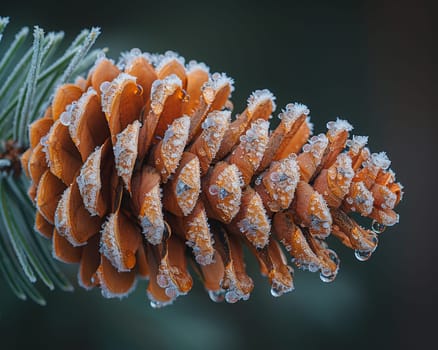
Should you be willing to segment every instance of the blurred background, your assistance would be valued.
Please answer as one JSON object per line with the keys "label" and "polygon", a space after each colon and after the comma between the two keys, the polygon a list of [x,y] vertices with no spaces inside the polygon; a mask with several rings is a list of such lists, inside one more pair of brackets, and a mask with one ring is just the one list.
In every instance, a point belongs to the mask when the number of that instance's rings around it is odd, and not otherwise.
{"label": "blurred background", "polygon": [[[341,270],[336,281],[330,284],[321,283],[316,273],[295,271],[295,291],[278,299],[270,296],[268,282],[259,275],[254,259],[248,259],[248,268],[256,286],[250,300],[232,305],[212,303],[198,282],[188,296],[179,298],[173,306],[158,310],[150,308],[145,292],[146,282],[140,282],[135,293],[123,301],[103,299],[98,291],[86,292],[77,286],[74,293],[46,292],[48,306],[42,307],[15,299],[0,277],[0,349],[7,349],[98,349],[257,349],[270,348],[319,349],[422,348],[435,342],[438,310],[437,265],[437,147],[437,9],[432,3],[424,1],[293,1],[279,5],[272,1],[148,1],[131,0],[114,3],[110,1],[70,2],[66,4],[53,0],[40,0],[31,4],[21,1],[1,1],[0,14],[10,16],[12,21],[6,33],[6,41],[21,26],[38,24],[47,31],[63,29],[71,40],[83,27],[100,26],[103,32],[95,46],[109,48],[109,56],[116,59],[120,51],[136,47],[149,52],[177,51],[188,60],[194,59],[208,63],[212,71],[224,71],[236,80],[233,98],[236,113],[244,108],[247,96],[255,89],[268,88],[276,95],[279,108],[296,101],[308,104],[317,133],[325,131],[325,123],[339,116],[349,120],[355,127],[354,134],[369,135],[371,151],[387,151],[399,179],[405,186],[405,198],[399,206],[400,224],[385,231],[381,236],[379,248],[367,263],[356,261],[353,253],[331,240],[341,259]],[[72,280],[76,281],[76,267],[63,267]]]}

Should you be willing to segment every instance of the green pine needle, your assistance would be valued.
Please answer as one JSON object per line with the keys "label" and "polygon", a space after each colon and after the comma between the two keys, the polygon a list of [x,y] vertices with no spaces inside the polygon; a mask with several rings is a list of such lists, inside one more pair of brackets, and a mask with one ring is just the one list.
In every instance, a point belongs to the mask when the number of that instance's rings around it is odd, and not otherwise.
{"label": "green pine needle", "polygon": [[0,17],[0,279],[4,280],[0,285],[8,285],[13,293],[20,299],[25,300],[30,299],[41,305],[46,305],[45,299],[39,289],[40,285],[45,285],[50,291],[57,287],[64,291],[73,291],[73,286],[57,267],[51,255],[51,245],[37,234],[34,229],[35,209],[27,194],[29,182],[23,174],[17,174],[12,171],[12,161],[4,156],[9,141],[25,150],[28,146],[28,125],[34,120],[42,116],[50,103],[58,86],[70,81],[74,76],[85,74],[97,57],[106,50],[90,50],[100,33],[100,29],[83,30],[67,47],[62,54],[56,52],[63,43],[64,32],[52,32],[45,34],[41,28],[35,26],[33,34],[33,44],[29,48],[28,38],[30,30],[26,27],[20,30],[6,47],[3,41],[3,32],[10,18]]}
{"label": "green pine needle", "polygon": [[4,74],[6,71],[6,67],[10,64],[20,48],[24,43],[28,35],[29,31],[28,27],[24,27],[17,33],[14,40],[10,45],[10,46],[3,56],[0,62],[0,74]]}

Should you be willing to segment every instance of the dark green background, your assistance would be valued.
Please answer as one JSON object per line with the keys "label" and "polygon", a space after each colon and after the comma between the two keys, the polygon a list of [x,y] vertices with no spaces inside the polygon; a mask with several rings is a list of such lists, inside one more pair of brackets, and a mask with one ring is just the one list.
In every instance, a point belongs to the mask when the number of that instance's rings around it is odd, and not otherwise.
{"label": "dark green background", "polygon": [[[12,16],[8,39],[15,27],[38,24],[47,30],[64,30],[70,39],[83,27],[95,25],[102,27],[103,33],[95,46],[110,48],[109,56],[116,58],[120,51],[136,47],[153,53],[173,49],[188,58],[207,62],[213,71],[225,71],[237,81],[233,99],[237,111],[244,107],[247,96],[255,89],[268,88],[275,93],[279,107],[296,100],[309,105],[316,132],[324,131],[326,122],[340,116],[349,120],[355,127],[355,133],[370,135],[370,146],[373,151],[387,150],[400,181],[406,186],[406,197],[397,210],[401,213],[401,223],[382,234],[380,246],[368,263],[356,262],[351,252],[333,243],[342,259],[340,275],[333,284],[324,284],[313,274],[297,271],[295,277],[296,291],[279,299],[270,297],[268,284],[258,273],[253,259],[249,259],[250,273],[255,279],[256,287],[249,301],[232,305],[212,303],[197,282],[191,294],[177,300],[174,306],[159,310],[150,309],[142,281],[133,295],[123,301],[102,299],[98,291],[87,292],[78,287],[74,293],[47,292],[48,306],[44,307],[16,300],[0,278],[0,349],[99,349],[256,349],[260,348],[325,349],[422,349],[432,341],[436,343],[437,277],[437,149],[437,73],[436,8],[426,1],[339,2],[335,1],[276,3],[272,1],[180,1],[175,3],[167,1],[71,2],[62,4],[58,1],[41,0],[32,5],[17,1],[1,1],[0,14]],[[65,269],[75,279],[76,268]]]}

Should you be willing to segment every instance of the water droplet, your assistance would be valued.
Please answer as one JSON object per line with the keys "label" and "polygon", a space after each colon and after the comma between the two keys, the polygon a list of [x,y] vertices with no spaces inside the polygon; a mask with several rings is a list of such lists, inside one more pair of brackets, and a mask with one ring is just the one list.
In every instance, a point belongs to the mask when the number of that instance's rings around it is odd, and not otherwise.
{"label": "water droplet", "polygon": [[155,309],[163,307],[162,306],[162,304],[160,302],[156,301],[150,301],[150,306]]}
{"label": "water droplet", "polygon": [[161,288],[165,288],[169,286],[170,282],[168,277],[166,275],[160,274],[157,277],[157,283]]}
{"label": "water droplet", "polygon": [[60,116],[60,122],[65,126],[69,126],[71,121],[71,113],[67,112],[63,112]]}
{"label": "water droplet", "polygon": [[308,266],[309,271],[313,273],[318,271],[319,267],[318,264],[314,263],[310,263]]}
{"label": "water droplet", "polygon": [[209,296],[212,301],[217,303],[225,301],[224,300],[225,292],[222,290],[212,291],[214,290],[209,290],[208,293]]}
{"label": "water droplet", "polygon": [[176,288],[172,286],[171,287],[167,287],[165,290],[165,294],[170,298],[173,299],[177,297],[178,296],[178,292]]}
{"label": "water droplet", "polygon": [[136,90],[134,91],[135,95],[140,96],[143,94],[143,87],[141,85],[137,84],[136,86]]}
{"label": "water droplet", "polygon": [[105,81],[101,83],[100,88],[100,92],[101,90],[102,94],[104,94],[108,91],[111,85],[111,83],[107,81]]}
{"label": "water droplet", "polygon": [[379,234],[385,231],[386,227],[386,226],[380,223],[375,220],[374,219],[371,225],[371,228],[373,232]]}
{"label": "water droplet", "polygon": [[336,277],[336,273],[324,274],[326,273],[321,272],[320,274],[320,278],[322,282],[329,283],[334,281]]}
{"label": "water droplet", "polygon": [[356,259],[360,261],[364,261],[368,260],[371,256],[372,255],[372,251],[355,250],[355,255]]}
{"label": "water droplet", "polygon": [[282,292],[280,288],[274,284],[271,287],[270,292],[273,297],[278,297],[282,296],[283,293]]}
{"label": "water droplet", "polygon": [[141,51],[139,48],[132,48],[130,52],[130,54],[134,56],[138,56],[141,55],[142,52]]}

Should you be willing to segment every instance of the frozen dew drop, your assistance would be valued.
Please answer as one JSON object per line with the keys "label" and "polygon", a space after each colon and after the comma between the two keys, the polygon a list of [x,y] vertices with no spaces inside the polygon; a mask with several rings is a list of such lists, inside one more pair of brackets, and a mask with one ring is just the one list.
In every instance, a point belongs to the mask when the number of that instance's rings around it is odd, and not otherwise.
{"label": "frozen dew drop", "polygon": [[310,263],[308,266],[309,271],[313,273],[318,271],[319,267],[316,263]]}
{"label": "frozen dew drop", "polygon": [[139,48],[132,48],[130,52],[131,55],[134,56],[140,56],[142,52],[141,51]]}
{"label": "frozen dew drop", "polygon": [[330,121],[329,123],[328,121],[326,125],[327,129],[332,129],[334,127],[335,123],[334,121]]}
{"label": "frozen dew drop", "polygon": [[356,250],[355,249],[355,253],[354,253],[357,260],[362,261],[366,261],[371,257],[372,253],[372,251]]}
{"label": "frozen dew drop", "polygon": [[60,115],[60,122],[65,126],[69,126],[71,121],[71,113],[70,113],[66,111]]}
{"label": "frozen dew drop", "polygon": [[212,301],[217,303],[225,301],[224,300],[225,292],[222,290],[212,291],[214,290],[209,290],[208,293],[209,296]]}
{"label": "frozen dew drop", "polygon": [[170,282],[168,277],[166,275],[160,274],[157,277],[157,283],[161,288],[165,288],[169,286]]}
{"label": "frozen dew drop", "polygon": [[322,282],[329,283],[334,281],[336,277],[336,273],[329,273],[327,274],[323,272],[321,272],[320,275],[320,279]]}
{"label": "frozen dew drop", "polygon": [[386,226],[380,223],[375,220],[374,219],[371,225],[371,228],[374,233],[379,234],[384,232],[386,228]]}
{"label": "frozen dew drop", "polygon": [[150,301],[150,306],[155,309],[161,308],[162,306],[162,304],[160,302],[156,301]]}
{"label": "frozen dew drop", "polygon": [[294,103],[288,103],[286,106],[286,110],[289,111],[293,109],[294,107]]}
{"label": "frozen dew drop", "polygon": [[178,292],[176,288],[172,286],[171,287],[167,287],[165,290],[165,294],[170,298],[173,299],[177,297],[178,296]]}
{"label": "frozen dew drop", "polygon": [[282,292],[277,288],[273,285],[274,286],[271,286],[270,292],[273,297],[280,297],[282,294]]}
{"label": "frozen dew drop", "polygon": [[105,81],[101,83],[100,88],[101,93],[104,94],[108,91],[111,85],[111,83],[107,81]]}

